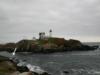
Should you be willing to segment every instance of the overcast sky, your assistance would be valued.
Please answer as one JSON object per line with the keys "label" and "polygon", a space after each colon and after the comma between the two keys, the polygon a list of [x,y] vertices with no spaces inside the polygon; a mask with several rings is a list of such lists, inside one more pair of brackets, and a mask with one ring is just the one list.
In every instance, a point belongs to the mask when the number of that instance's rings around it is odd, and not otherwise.
{"label": "overcast sky", "polygon": [[48,32],[51,28],[53,32],[53,36],[57,36],[66,38],[67,39],[71,38],[78,39],[82,41],[100,41],[100,0],[0,0],[0,42],[2,43],[11,41],[15,41],[15,42],[24,38],[32,39],[33,36],[38,37],[38,33],[42,31],[42,32],[46,32],[48,36]]}

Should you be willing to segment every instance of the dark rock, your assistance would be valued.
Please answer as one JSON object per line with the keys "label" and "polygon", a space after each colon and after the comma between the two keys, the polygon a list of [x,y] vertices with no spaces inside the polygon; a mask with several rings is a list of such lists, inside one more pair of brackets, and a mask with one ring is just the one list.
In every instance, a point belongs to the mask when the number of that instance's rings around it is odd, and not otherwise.
{"label": "dark rock", "polygon": [[41,73],[43,74],[39,74],[35,72],[33,72],[33,75],[52,75],[46,72]]}
{"label": "dark rock", "polygon": [[66,71],[64,71],[62,72],[68,74],[70,72]]}
{"label": "dark rock", "polygon": [[30,70],[25,66],[17,66],[17,70],[22,73],[23,72],[28,72]]}

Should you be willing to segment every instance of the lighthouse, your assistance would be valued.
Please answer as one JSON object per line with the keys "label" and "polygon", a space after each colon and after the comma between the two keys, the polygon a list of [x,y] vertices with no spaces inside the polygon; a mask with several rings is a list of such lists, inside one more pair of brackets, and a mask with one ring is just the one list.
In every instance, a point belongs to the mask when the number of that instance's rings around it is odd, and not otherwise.
{"label": "lighthouse", "polygon": [[49,37],[52,37],[52,29],[50,29],[49,32]]}

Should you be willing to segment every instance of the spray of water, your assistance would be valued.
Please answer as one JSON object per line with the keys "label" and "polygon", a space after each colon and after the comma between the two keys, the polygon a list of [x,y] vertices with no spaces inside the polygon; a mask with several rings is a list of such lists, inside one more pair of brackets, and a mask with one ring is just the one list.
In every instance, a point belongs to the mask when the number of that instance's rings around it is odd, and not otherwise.
{"label": "spray of water", "polygon": [[16,47],[12,53],[13,56],[15,56],[17,48]]}

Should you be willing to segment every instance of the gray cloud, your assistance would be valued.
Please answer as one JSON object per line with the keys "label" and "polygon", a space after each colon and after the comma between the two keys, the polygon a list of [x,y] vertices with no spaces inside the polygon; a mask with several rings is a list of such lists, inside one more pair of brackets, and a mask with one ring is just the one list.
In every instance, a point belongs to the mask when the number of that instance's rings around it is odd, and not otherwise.
{"label": "gray cloud", "polygon": [[48,30],[52,27],[54,36],[65,37],[70,37],[70,36],[74,38],[79,37],[81,37],[77,39],[88,41],[86,38],[90,38],[91,39],[90,41],[99,41],[100,35],[99,31],[100,29],[100,8],[100,0],[8,0],[0,0],[0,40],[1,42],[14,41],[19,40],[23,38],[28,38],[26,37],[32,38],[32,36],[38,36],[38,32],[43,31],[48,32]]}

